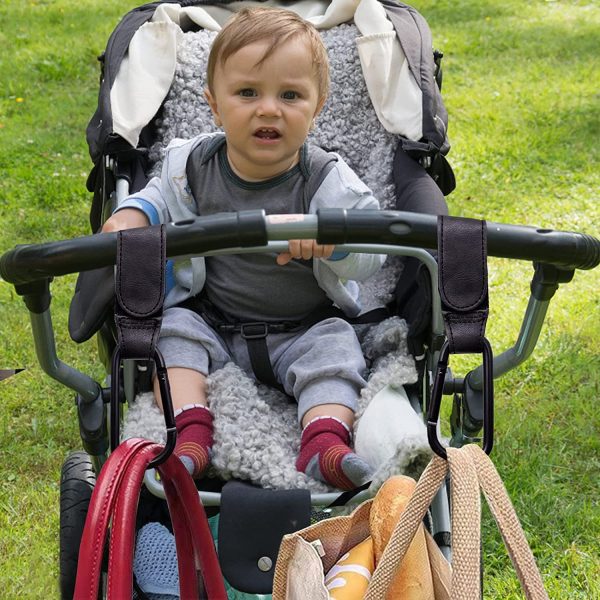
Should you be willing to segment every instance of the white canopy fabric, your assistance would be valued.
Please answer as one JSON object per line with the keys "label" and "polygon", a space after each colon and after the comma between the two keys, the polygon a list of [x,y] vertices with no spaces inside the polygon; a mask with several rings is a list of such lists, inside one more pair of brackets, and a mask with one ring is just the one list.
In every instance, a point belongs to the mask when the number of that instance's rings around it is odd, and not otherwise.
{"label": "white canopy fabric", "polygon": [[[170,88],[176,69],[178,40],[193,24],[212,31],[219,31],[232,14],[248,6],[284,6],[280,0],[268,0],[264,2],[245,1],[211,6],[182,7],[178,4],[160,4],[151,20],[140,27],[131,40],[127,54],[122,61],[110,94],[114,131],[136,148],[142,130],[158,111]],[[314,24],[317,29],[327,29],[352,20],[362,35],[356,41],[362,68],[370,98],[377,116],[387,131],[415,140],[422,139],[422,92],[410,71],[393,26],[381,4],[376,0],[301,0],[292,4],[285,2],[286,7]]]}

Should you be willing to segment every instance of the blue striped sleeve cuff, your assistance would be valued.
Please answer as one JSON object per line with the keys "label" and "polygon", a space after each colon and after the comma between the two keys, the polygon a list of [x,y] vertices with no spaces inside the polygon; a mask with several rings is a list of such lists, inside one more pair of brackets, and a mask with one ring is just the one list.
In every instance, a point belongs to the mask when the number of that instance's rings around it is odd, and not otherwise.
{"label": "blue striped sleeve cuff", "polygon": [[160,220],[158,212],[152,204],[143,198],[129,198],[113,212],[115,213],[122,209],[129,208],[139,209],[147,216],[150,222],[150,225],[155,225],[160,224]]}
{"label": "blue striped sleeve cuff", "polygon": [[336,251],[326,260],[333,261],[337,261],[341,260],[345,258],[349,255],[349,252],[346,252]]}

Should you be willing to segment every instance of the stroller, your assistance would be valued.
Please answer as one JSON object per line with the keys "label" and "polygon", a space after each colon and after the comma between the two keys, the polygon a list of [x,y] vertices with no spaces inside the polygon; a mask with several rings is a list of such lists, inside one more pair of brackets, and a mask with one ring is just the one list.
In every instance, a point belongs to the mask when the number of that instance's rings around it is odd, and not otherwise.
{"label": "stroller", "polygon": [[[111,275],[114,258],[114,236],[94,237],[67,242],[18,248],[2,257],[2,274],[5,280],[14,282],[32,314],[32,325],[40,362],[48,373],[77,392],[82,438],[87,455],[77,454],[66,460],[64,471],[70,488],[63,490],[63,499],[76,492],[84,500],[94,482],[89,466],[98,472],[109,448],[105,406],[110,394],[96,382],[59,362],[54,351],[49,310],[49,277],[70,272],[104,269]],[[368,224],[351,214],[345,222],[340,215],[319,215],[301,227],[268,225],[268,251],[278,251],[278,241],[291,237],[316,237],[317,229],[321,240],[333,241],[347,251],[378,251],[415,257],[424,269],[407,262],[397,287],[401,290],[412,288],[418,291],[409,298],[393,296],[398,312],[411,324],[410,341],[414,355],[422,355],[418,382],[408,390],[416,409],[428,406],[431,384],[428,374],[434,371],[444,334],[439,298],[434,292],[438,266],[429,252],[413,246],[435,248],[436,213],[444,213],[445,207],[438,201],[425,215],[389,212],[375,216]],[[537,264],[532,283],[532,296],[515,347],[496,357],[493,376],[501,375],[527,358],[535,345],[550,298],[559,284],[569,281],[575,268],[593,268],[599,261],[599,242],[586,236],[494,224],[489,230],[489,254],[531,260]],[[91,219],[94,232],[122,197],[143,185],[146,175],[160,164],[159,144],[153,140],[168,120],[169,102],[167,98],[158,122],[143,126],[136,144],[114,133],[110,122],[102,118],[110,108],[101,106],[89,129],[97,131],[99,122],[103,132],[89,144],[96,164],[90,182],[96,190]],[[483,369],[478,368],[463,379],[448,378],[444,391],[455,395],[452,420],[454,445],[478,436],[483,423],[482,405]],[[170,227],[168,233],[170,245],[176,254],[202,253],[236,246],[240,230],[250,241],[261,238],[250,234],[258,222],[233,219],[225,225],[224,234],[205,235],[202,244],[197,241],[197,231],[209,232],[214,225],[199,218],[197,223]],[[114,329],[105,308],[110,305],[105,296],[112,297],[112,286],[96,287],[93,297],[81,297],[79,304],[86,307],[84,332],[74,316],[71,333],[80,341],[93,334],[97,327],[101,358],[110,372],[110,356],[114,347]],[[399,169],[409,152],[429,168],[443,160],[445,136],[431,148],[418,148],[418,141],[406,139],[399,154],[390,153],[382,160],[385,151],[373,144],[369,158],[374,164],[385,162]],[[124,365],[125,396],[132,402],[138,393],[149,390],[150,370],[146,364]],[[67,580],[73,568],[67,549],[78,546],[76,537],[61,541],[63,577]],[[434,531],[442,542],[449,527],[445,517],[447,505],[433,511]],[[107,47],[104,81],[114,82],[116,65]],[[150,5],[133,12],[131,17],[138,25],[160,6]],[[64,522],[83,524],[84,509],[73,515],[65,506]],[[415,207],[397,204],[402,192],[392,188],[394,204],[385,208],[411,210]],[[393,149],[398,145],[398,137],[380,134]],[[196,8],[194,2],[168,3],[169,7]],[[108,44],[125,51],[118,34]],[[332,497],[315,498],[318,505],[326,505]],[[82,281],[77,293],[84,294],[90,289]],[[193,21],[187,20],[190,33],[198,33]],[[415,306],[427,306],[427,311],[411,311]],[[161,143],[166,143],[170,134],[163,131]],[[333,235],[340,229],[345,231],[343,238]],[[431,293],[431,304],[421,301]],[[321,145],[335,149],[328,140]],[[346,156],[346,148],[339,146],[340,152]],[[205,126],[200,117],[196,127]],[[101,94],[101,102],[107,102],[107,96]],[[185,28],[187,16],[179,23]],[[389,189],[397,186],[386,182]]]}

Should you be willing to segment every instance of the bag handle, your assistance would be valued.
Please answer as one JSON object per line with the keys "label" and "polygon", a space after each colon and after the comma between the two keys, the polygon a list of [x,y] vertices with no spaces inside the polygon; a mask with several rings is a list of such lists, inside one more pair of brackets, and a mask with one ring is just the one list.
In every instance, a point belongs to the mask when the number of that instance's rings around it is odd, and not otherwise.
{"label": "bag handle", "polygon": [[77,574],[74,594],[74,598],[83,600],[87,598],[91,600],[97,598],[106,534],[116,499],[116,493],[128,468],[128,465],[138,451],[151,442],[139,439],[127,440],[114,451],[104,465],[94,488],[90,502],[80,545]]}
{"label": "bag handle", "polygon": [[[150,462],[162,451],[162,447],[147,440],[131,439],[125,441],[113,452],[104,466],[93,492],[80,547],[79,563],[74,597],[78,600],[97,598],[102,560],[108,525],[112,521],[112,530],[110,542],[107,598],[119,598],[131,597],[135,527],[135,517],[144,473]],[[182,463],[174,456],[158,467],[164,482],[175,535],[182,598],[200,598],[196,568],[196,564],[200,566],[206,591],[211,599],[224,600],[226,595],[210,530],[193,481]]]}
{"label": "bag handle", "polygon": [[505,487],[493,463],[489,457],[478,445],[471,444],[464,447],[464,452],[470,455],[475,466],[481,488],[502,536],[504,542],[526,597],[533,600],[547,600],[548,598],[541,575],[513,505]]}
{"label": "bag handle", "polygon": [[[202,576],[206,590],[210,598],[224,598],[223,582],[207,520],[198,498],[198,493],[186,469],[178,458],[173,457],[157,467],[162,479],[172,521],[178,559],[180,594],[182,598],[200,598],[196,565],[200,565]],[[150,461],[162,451],[162,446],[153,445],[149,447],[150,452],[145,458],[135,462],[129,470],[127,484],[121,488],[115,508],[109,558],[108,587],[108,597],[119,599],[131,596],[135,529],[135,518],[139,495],[145,471]]]}
{"label": "bag handle", "polygon": [[491,460],[477,445],[467,445],[460,449],[448,448],[448,463],[435,456],[424,471],[411,498],[394,531],[369,584],[364,600],[380,600],[385,597],[394,576],[435,494],[449,469],[451,474],[452,516],[452,545],[453,551],[451,597],[463,600],[480,600],[480,488],[482,489],[499,528],[523,589],[528,600],[548,600],[547,595],[538,569],[506,490]]}
{"label": "bag handle", "polygon": [[364,600],[380,600],[385,597],[392,580],[404,557],[435,495],[449,470],[452,476],[452,520],[453,564],[451,588],[453,592],[453,596],[462,600],[480,600],[479,568],[480,562],[480,509],[479,490],[476,473],[468,456],[449,448],[448,463],[435,455],[421,476],[413,493],[392,534],[368,587]]}
{"label": "bag handle", "polygon": [[140,492],[146,467],[156,453],[155,444],[146,444],[136,451],[121,479],[122,484],[115,491],[116,496],[113,507],[109,545],[109,553],[107,587],[107,598],[127,598],[131,593],[133,582],[133,559],[135,547],[135,519]]}
{"label": "bag handle", "polygon": [[[208,598],[218,600],[228,600],[215,547],[205,511],[200,501],[197,489],[191,476],[177,456],[172,455],[165,463],[157,467],[162,479],[173,524],[176,544],[178,545],[178,535],[180,542],[186,540],[188,536],[182,535],[185,530],[189,535],[194,552],[188,552],[183,545],[177,547],[178,561],[180,572],[180,586],[190,581],[184,576],[182,579],[182,566],[186,560],[194,570],[199,565],[206,592]],[[190,597],[181,586],[180,594],[182,598]],[[179,519],[179,515],[186,518]]]}

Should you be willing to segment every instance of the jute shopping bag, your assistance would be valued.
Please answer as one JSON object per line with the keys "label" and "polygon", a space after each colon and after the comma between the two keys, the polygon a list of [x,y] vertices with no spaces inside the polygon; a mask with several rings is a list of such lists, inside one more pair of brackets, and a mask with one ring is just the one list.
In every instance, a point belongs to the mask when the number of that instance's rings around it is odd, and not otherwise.
{"label": "jute shopping bag", "polygon": [[[489,457],[477,445],[469,445],[460,449],[448,448],[448,462],[435,456],[423,473],[409,502],[399,520],[371,578],[365,596],[365,600],[379,600],[397,597],[396,577],[408,548],[419,528],[435,494],[449,471],[451,476],[452,534],[452,566],[447,562],[430,536],[426,534],[427,558],[433,581],[433,592],[427,600],[481,600],[480,563],[480,490],[484,494],[499,528],[526,597],[531,600],[544,600],[548,598],[536,563],[502,481]],[[274,600],[326,600],[330,597],[324,584],[324,576],[340,556],[369,535],[369,517],[372,501],[367,501],[347,517],[339,517],[318,523],[308,528],[285,537],[282,543],[276,567],[273,594]],[[323,557],[318,552],[321,544]]]}

